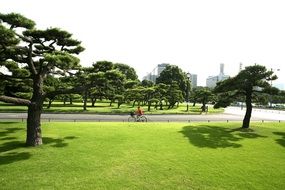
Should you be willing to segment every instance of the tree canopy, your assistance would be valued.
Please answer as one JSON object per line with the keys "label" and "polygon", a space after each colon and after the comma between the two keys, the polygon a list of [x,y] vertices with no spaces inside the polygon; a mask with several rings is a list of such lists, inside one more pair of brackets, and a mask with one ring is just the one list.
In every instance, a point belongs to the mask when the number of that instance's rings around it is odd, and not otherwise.
{"label": "tree canopy", "polygon": [[248,66],[234,77],[223,81],[218,83],[214,90],[219,96],[218,100],[215,105],[216,108],[221,107],[227,107],[231,103],[237,99],[244,98],[246,103],[246,113],[244,118],[242,127],[247,128],[249,127],[252,110],[252,102],[254,98],[258,98],[258,94],[265,94],[273,91],[275,88],[272,87],[269,82],[278,78],[271,70],[267,70],[266,67],[260,65]]}
{"label": "tree canopy", "polygon": [[73,39],[71,33],[58,28],[50,28],[43,30],[35,29],[35,22],[27,18],[20,14],[14,13],[8,14],[0,14],[0,66],[5,68],[9,71],[6,73],[0,72],[0,78],[2,86],[0,100],[1,101],[24,105],[28,106],[27,133],[26,145],[35,146],[42,144],[40,121],[40,116],[42,111],[43,101],[47,97],[67,92],[62,89],[45,88],[44,84],[52,81],[46,80],[49,75],[54,75],[73,76],[72,70],[76,70],[80,68],[79,59],[73,55],[78,54],[84,50],[80,41]]}
{"label": "tree canopy", "polygon": [[159,77],[156,79],[156,83],[162,83],[166,84],[171,85],[171,84],[174,80],[178,85],[181,91],[185,92],[185,91],[187,84],[187,79],[186,75],[178,66],[174,65],[167,65],[165,69],[161,72]]}
{"label": "tree canopy", "polygon": [[175,82],[182,94],[185,100],[186,96],[187,86],[188,81],[189,82],[187,78],[186,73],[181,70],[178,66],[174,65],[167,65],[165,69],[161,72],[159,77],[156,80],[156,84],[162,83],[164,84],[171,85],[169,86],[173,85],[173,82]]}

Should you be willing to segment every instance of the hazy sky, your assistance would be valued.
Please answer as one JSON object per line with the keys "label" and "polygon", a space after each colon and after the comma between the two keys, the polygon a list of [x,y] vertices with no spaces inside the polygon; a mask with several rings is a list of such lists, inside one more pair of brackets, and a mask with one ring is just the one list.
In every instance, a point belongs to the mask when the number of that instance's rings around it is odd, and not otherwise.
{"label": "hazy sky", "polygon": [[44,29],[48,27],[59,27],[72,33],[76,39],[80,40],[86,49],[80,56],[82,65],[89,66],[94,62],[101,60],[105,60],[127,64],[135,68],[140,79],[155,68],[157,64],[168,63],[177,65],[185,71],[198,74],[198,85],[205,85],[206,77],[210,75],[215,75],[219,73],[219,63],[225,63],[225,73],[234,76],[238,71],[240,61],[245,66],[257,63],[280,71],[276,73],[280,79],[274,83],[285,83],[285,0],[279,0],[91,0],[80,0],[50,0],[46,1],[34,0],[0,0],[0,12],[4,13],[17,12],[35,21],[38,29]]}

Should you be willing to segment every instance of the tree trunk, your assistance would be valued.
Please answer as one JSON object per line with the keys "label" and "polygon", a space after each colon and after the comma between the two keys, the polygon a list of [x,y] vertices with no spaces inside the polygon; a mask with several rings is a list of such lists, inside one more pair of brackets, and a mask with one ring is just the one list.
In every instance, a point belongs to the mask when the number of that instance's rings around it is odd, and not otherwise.
{"label": "tree trunk", "polygon": [[41,127],[41,121],[40,123],[41,117],[41,106],[39,102],[32,102],[28,107],[28,111],[27,126],[27,130],[26,145],[29,146],[37,146],[42,144]]}
{"label": "tree trunk", "polygon": [[70,104],[71,106],[73,103],[73,101],[71,97],[69,98]]}
{"label": "tree trunk", "polygon": [[204,101],[203,100],[201,110],[202,112],[206,112],[206,105]]}
{"label": "tree trunk", "polygon": [[87,90],[84,91],[83,104],[83,110],[86,111],[87,109]]}
{"label": "tree trunk", "polygon": [[163,110],[163,105],[161,100],[160,103],[160,110]]}
{"label": "tree trunk", "polygon": [[52,99],[49,99],[49,102],[47,108],[48,110],[50,108],[53,101]]}
{"label": "tree trunk", "polygon": [[43,78],[39,75],[35,77],[33,87],[33,95],[31,101],[31,102],[28,106],[27,130],[26,143],[27,146],[37,146],[42,144],[41,127],[41,116],[43,104]]}
{"label": "tree trunk", "polygon": [[95,98],[93,98],[91,99],[92,103],[92,107],[94,107],[97,99]]}
{"label": "tree trunk", "polygon": [[246,113],[244,119],[243,118],[243,123],[242,128],[249,128],[251,115],[252,113],[252,101],[251,94],[248,94],[247,92],[246,99]]}
{"label": "tree trunk", "polygon": [[64,96],[63,101],[64,107],[66,104],[66,98]]}
{"label": "tree trunk", "polygon": [[148,111],[150,111],[151,103],[151,101],[149,101],[148,104]]}
{"label": "tree trunk", "polygon": [[156,102],[154,108],[156,110],[157,110],[158,104],[158,102]]}

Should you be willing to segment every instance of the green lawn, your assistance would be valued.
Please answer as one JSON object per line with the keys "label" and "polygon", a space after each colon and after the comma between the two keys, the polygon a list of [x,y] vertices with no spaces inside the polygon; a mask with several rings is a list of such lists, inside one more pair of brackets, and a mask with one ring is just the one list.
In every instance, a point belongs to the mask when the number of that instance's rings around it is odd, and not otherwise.
{"label": "green lawn", "polygon": [[25,123],[0,122],[0,189],[7,189],[112,189],[170,189],[207,189],[212,190],[219,189],[255,190],[253,189],[276,190],[285,189],[285,123],[252,123],[252,130],[244,132],[238,129],[241,123],[109,123],[42,123],[44,145],[36,148],[28,148],[24,146],[25,136]]}
{"label": "green lawn", "polygon": [[[86,111],[83,110],[82,103],[73,103],[72,105],[68,104],[64,105],[63,104],[62,102],[55,102],[53,103],[51,108],[47,109],[46,103],[42,112],[49,113],[104,113],[110,113],[115,114],[128,113],[132,111],[135,111],[137,106],[134,107],[130,104],[124,104],[119,107],[121,108],[117,108],[117,104],[113,103],[111,107],[109,106],[109,102],[104,101],[106,102],[98,102],[95,107],[92,107],[90,103],[86,105],[88,106]],[[194,107],[191,105],[189,106],[189,110],[190,111],[186,112],[186,104],[180,104],[180,106],[179,107],[175,107],[172,109],[167,109],[167,106],[164,107],[163,110],[157,110],[152,106],[150,111],[146,111],[148,110],[147,106],[141,106],[146,114],[200,114],[201,111],[200,107],[202,106],[198,104]],[[21,106],[10,104],[4,103],[0,103],[0,112],[26,112],[27,110],[27,106]],[[214,110],[212,106],[209,106],[209,113],[219,113],[223,112],[223,109],[215,109]]]}

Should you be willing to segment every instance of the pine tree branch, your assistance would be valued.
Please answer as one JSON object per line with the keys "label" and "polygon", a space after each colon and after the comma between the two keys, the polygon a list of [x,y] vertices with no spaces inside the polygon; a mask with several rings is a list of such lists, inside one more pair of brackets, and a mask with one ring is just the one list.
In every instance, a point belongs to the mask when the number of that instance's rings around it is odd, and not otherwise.
{"label": "pine tree branch", "polygon": [[17,77],[8,75],[4,75],[4,74],[0,72],[0,79],[5,80],[18,79],[22,79],[22,80],[26,79],[30,79],[30,77]]}
{"label": "pine tree branch", "polygon": [[30,43],[32,43],[32,40],[26,37],[15,32],[16,35],[24,41]]}
{"label": "pine tree branch", "polygon": [[32,56],[33,40],[29,38],[24,36],[17,33],[15,33],[16,35],[24,41],[29,43],[28,54],[28,60],[27,62],[29,67],[32,74],[33,75],[37,75],[37,72],[35,66],[34,67]]}
{"label": "pine tree branch", "polygon": [[94,86],[95,85],[91,86],[93,85],[84,85],[86,86],[81,86],[70,89],[60,89],[50,92],[46,93],[45,96],[46,97],[53,97],[57,95],[64,94],[79,93],[83,92],[85,90],[90,88]]}
{"label": "pine tree branch", "polygon": [[33,75],[37,75],[38,74],[34,64],[33,62],[32,55],[32,51],[33,43],[31,43],[29,44],[28,57],[28,62],[27,62],[29,67],[32,74]]}
{"label": "pine tree branch", "polygon": [[8,103],[13,103],[19,105],[24,105],[28,106],[31,102],[32,101],[24,99],[18,98],[17,98],[6,96],[0,96],[0,101],[2,101]]}

